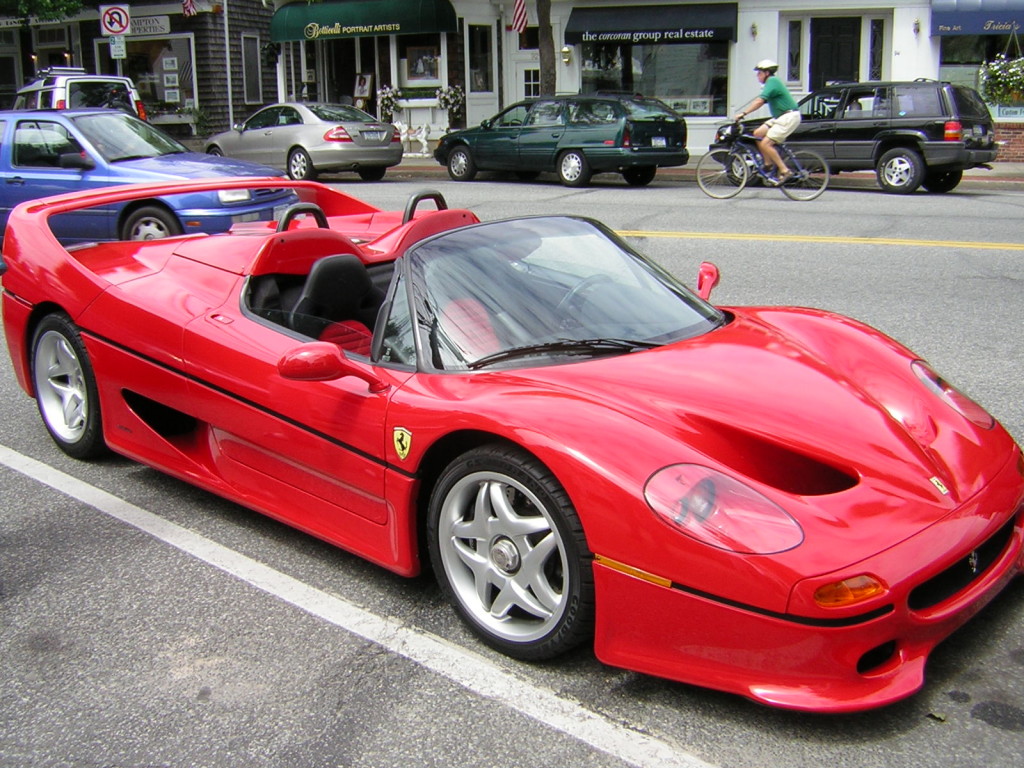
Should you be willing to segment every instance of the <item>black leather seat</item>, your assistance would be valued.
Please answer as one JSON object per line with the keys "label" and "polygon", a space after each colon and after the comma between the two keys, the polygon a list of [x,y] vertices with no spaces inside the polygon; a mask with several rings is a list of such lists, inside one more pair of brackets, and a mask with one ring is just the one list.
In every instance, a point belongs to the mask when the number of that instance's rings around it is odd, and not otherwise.
{"label": "black leather seat", "polygon": [[323,257],[314,263],[299,298],[289,314],[289,327],[312,338],[320,338],[327,327],[335,323],[354,320],[370,330],[374,326],[377,314],[384,298],[384,292],[375,287],[365,266],[355,254],[339,254]]}

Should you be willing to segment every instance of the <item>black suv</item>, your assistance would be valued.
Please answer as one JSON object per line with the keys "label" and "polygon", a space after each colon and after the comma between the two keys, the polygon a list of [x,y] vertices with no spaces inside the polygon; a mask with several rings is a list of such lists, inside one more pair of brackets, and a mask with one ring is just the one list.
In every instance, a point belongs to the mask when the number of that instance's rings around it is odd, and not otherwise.
{"label": "black suv", "polygon": [[441,138],[433,157],[448,169],[452,180],[469,181],[480,171],[514,171],[520,178],[529,179],[547,171],[557,172],[564,186],[586,186],[595,172],[618,172],[630,186],[644,186],[654,179],[658,167],[685,165],[688,159],[686,124],[684,119],[661,101],[652,98],[601,94],[541,97],[516,103],[478,126],[450,133]]}
{"label": "black suv", "polygon": [[973,88],[928,79],[910,82],[871,82],[835,84],[810,94],[799,103],[802,123],[786,143],[791,149],[812,149],[826,158],[833,172],[873,169],[883,191],[901,194],[912,193],[922,185],[931,192],[948,192],[959,184],[964,170],[984,165],[996,159],[997,152],[992,119],[985,103]]}

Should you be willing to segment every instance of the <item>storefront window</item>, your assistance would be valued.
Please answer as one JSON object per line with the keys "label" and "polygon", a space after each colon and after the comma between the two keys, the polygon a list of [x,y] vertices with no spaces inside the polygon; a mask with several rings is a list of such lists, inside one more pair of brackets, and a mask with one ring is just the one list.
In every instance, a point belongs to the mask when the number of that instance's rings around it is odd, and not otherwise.
{"label": "storefront window", "polygon": [[[433,97],[435,89],[442,84],[442,68],[440,38],[439,34],[426,34],[422,35],[403,35],[398,37],[399,77],[399,86],[406,98]],[[417,94],[416,89],[423,89],[423,94]]]}
{"label": "storefront window", "polygon": [[698,44],[652,45],[582,44],[582,89],[585,94],[606,91],[633,93],[660,98],[684,115],[724,115],[727,111],[726,101],[728,78],[728,42]]}
{"label": "storefront window", "polygon": [[[121,73],[132,78],[143,101],[148,115],[154,117],[196,109],[196,99],[194,75],[193,39],[190,34],[155,38],[138,38],[130,35],[126,43],[127,57],[121,61]],[[97,43],[98,71],[103,74],[114,74],[118,73],[117,64],[110,58],[109,46],[105,40]]]}
{"label": "storefront window", "polygon": [[492,52],[492,28],[487,25],[469,25],[469,51],[470,77],[469,90],[473,92],[488,92],[493,91]]}
{"label": "storefront window", "polygon": [[1016,55],[1016,49],[1011,48],[1010,35],[955,35],[941,37],[939,79],[980,89],[979,78],[979,71],[982,64],[1009,50],[1009,56]]}

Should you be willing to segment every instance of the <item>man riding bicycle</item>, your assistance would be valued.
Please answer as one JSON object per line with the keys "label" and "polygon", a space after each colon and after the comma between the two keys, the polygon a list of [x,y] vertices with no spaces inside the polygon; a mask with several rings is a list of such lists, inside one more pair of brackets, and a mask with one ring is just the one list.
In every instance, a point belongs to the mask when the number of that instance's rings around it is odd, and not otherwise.
{"label": "man riding bicycle", "polygon": [[756,129],[753,134],[758,140],[758,146],[766,162],[766,166],[774,166],[777,170],[779,184],[784,183],[793,173],[784,163],[776,147],[792,134],[801,122],[801,116],[796,103],[783,82],[775,75],[779,64],[766,58],[753,67],[763,88],[759,96],[750,103],[747,108],[736,115],[737,122],[768,103],[772,117]]}

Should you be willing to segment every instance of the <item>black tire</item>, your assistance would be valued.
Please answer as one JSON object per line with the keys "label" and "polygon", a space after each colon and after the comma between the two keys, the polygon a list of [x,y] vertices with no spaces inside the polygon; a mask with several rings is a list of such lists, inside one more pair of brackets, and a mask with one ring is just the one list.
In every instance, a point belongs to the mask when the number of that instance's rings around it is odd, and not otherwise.
{"label": "black tire", "polygon": [[911,194],[921,186],[925,173],[925,164],[920,154],[915,150],[904,147],[897,147],[884,153],[877,164],[876,173],[879,185],[886,192],[896,194]]}
{"label": "black tire", "polygon": [[590,183],[593,173],[589,163],[581,150],[567,150],[560,155],[557,162],[557,171],[562,184],[569,187],[583,187]]}
{"label": "black tire", "polygon": [[308,154],[303,148],[299,147],[292,150],[289,154],[287,164],[288,176],[294,180],[314,180],[318,174]]}
{"label": "black tire", "polygon": [[463,145],[454,147],[449,154],[447,162],[447,168],[450,178],[455,181],[471,181],[477,176],[477,167],[468,148]]}
{"label": "black tire", "polygon": [[77,459],[95,458],[108,452],[103,436],[99,399],[95,376],[87,352],[77,329],[66,315],[52,314],[43,318],[36,328],[31,343],[32,378],[38,410],[44,425],[57,446],[68,455]]}
{"label": "black tire", "polygon": [[792,175],[781,187],[784,194],[791,199],[801,201],[808,201],[816,199],[827,189],[830,179],[830,169],[825,159],[817,152],[806,150],[798,150],[787,154],[786,160]]}
{"label": "black tire", "polygon": [[387,168],[386,166],[373,166],[375,167],[370,167],[358,169],[357,172],[360,177],[363,181],[381,181],[385,176]]}
{"label": "black tire", "polygon": [[961,181],[963,176],[963,170],[948,170],[944,171],[930,170],[926,172],[923,182],[924,188],[930,192],[935,193],[945,193],[950,191],[957,187]]}
{"label": "black tire", "polygon": [[656,176],[657,166],[641,166],[639,167],[632,167],[623,171],[622,176],[629,186],[645,186],[651,183]]}
{"label": "black tire", "polygon": [[223,151],[216,145],[210,145],[206,150],[206,154],[213,156],[223,156]]}
{"label": "black tire", "polygon": [[452,461],[433,488],[428,511],[428,547],[433,569],[441,588],[466,624],[487,644],[514,658],[535,661],[552,658],[592,638],[594,619],[594,586],[590,552],[578,517],[562,486],[539,460],[517,447],[493,443],[470,451]]}
{"label": "black tire", "polygon": [[180,235],[183,231],[181,224],[175,215],[167,209],[157,205],[148,205],[137,209],[127,216],[121,230],[121,239],[136,241],[159,239]]}

